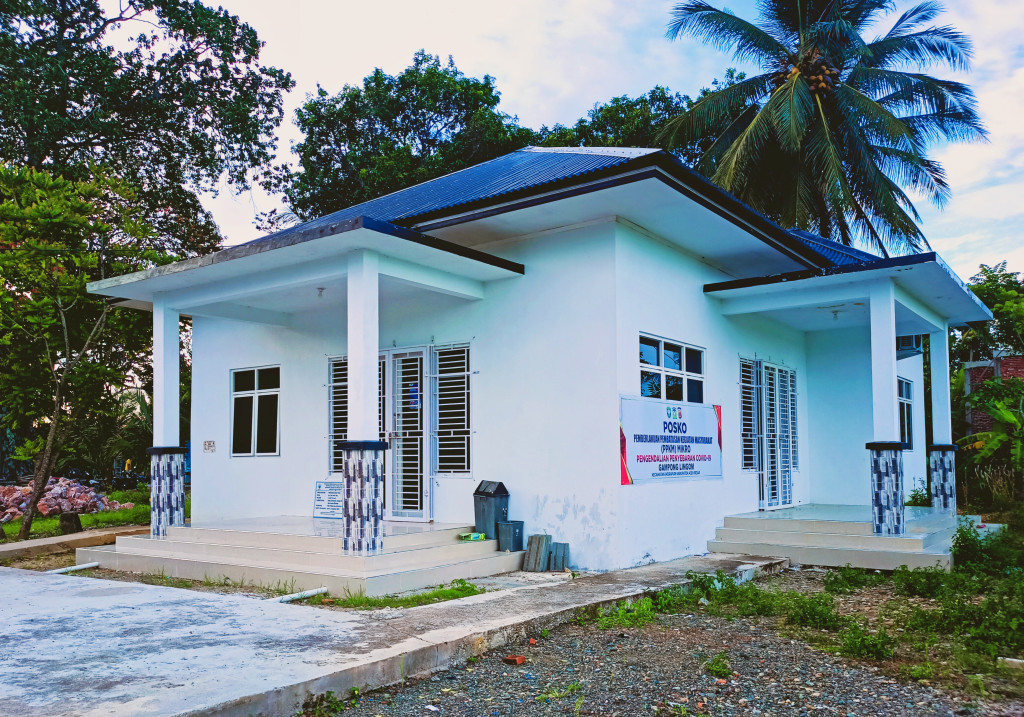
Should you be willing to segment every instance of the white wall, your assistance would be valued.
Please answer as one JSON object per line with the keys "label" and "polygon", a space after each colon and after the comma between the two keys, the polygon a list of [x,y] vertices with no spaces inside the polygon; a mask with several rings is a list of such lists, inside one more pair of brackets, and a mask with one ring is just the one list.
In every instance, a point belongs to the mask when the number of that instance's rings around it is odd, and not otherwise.
{"label": "white wall", "polygon": [[[616,379],[614,361],[615,324],[614,225],[607,223],[505,244],[499,254],[527,265],[525,276],[489,284],[483,301],[467,302],[436,296],[381,307],[381,345],[385,347],[471,341],[471,361],[478,374],[472,384],[475,430],[473,479],[441,479],[435,486],[435,519],[473,523],[472,493],[479,479],[502,480],[511,492],[510,517],[525,520],[528,533],[548,532],[571,545],[573,563],[584,568],[613,567],[617,546],[616,466],[618,461]],[[314,481],[327,477],[327,356],[345,354],[345,320],[342,312],[305,317],[302,331],[200,318],[195,319],[192,437],[197,448],[205,440],[217,440],[216,454],[195,453],[193,461],[193,515],[197,521],[228,517],[311,513]],[[229,370],[259,364],[281,364],[281,457],[229,457]]]}
{"label": "white wall", "polygon": [[[706,552],[708,542],[726,514],[758,510],[758,478],[755,472],[741,470],[740,430],[739,357],[757,357],[797,370],[800,456],[806,457],[807,374],[803,333],[771,321],[719,315],[717,301],[704,295],[703,284],[730,278],[693,257],[631,225],[618,224],[616,250],[618,394],[639,395],[638,337],[644,332],[706,348],[705,402],[723,406],[723,479],[619,486],[622,541],[617,563],[624,566]],[[807,501],[806,469],[794,474],[795,501]],[[617,481],[617,472],[612,472],[608,480]]]}
{"label": "white wall", "polygon": [[[871,394],[870,330],[868,326],[807,333],[808,390],[810,398],[809,411],[810,466],[814,479],[811,483],[811,502],[849,505],[870,503],[870,456],[865,444],[874,441]],[[920,480],[926,476],[923,362],[921,355],[897,361],[897,375],[914,383],[914,448],[903,453],[905,492],[913,488],[915,479]]]}

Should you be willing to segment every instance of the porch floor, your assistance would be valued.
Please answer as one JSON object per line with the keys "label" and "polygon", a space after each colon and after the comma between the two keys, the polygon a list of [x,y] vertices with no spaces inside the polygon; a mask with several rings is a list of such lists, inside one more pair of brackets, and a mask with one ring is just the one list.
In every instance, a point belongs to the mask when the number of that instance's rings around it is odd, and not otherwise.
{"label": "porch floor", "polygon": [[383,550],[368,555],[344,551],[342,521],[299,516],[269,516],[242,520],[193,522],[189,527],[169,527],[166,537],[136,536],[119,538],[114,546],[78,549],[77,562],[100,562],[100,567],[133,572],[160,572],[173,577],[203,580],[225,578],[251,584],[290,586],[303,590],[326,586],[333,594],[358,593],[381,595],[434,586],[460,578],[477,578],[518,570],[522,564],[523,552],[498,552],[496,540],[460,541],[457,534],[474,530],[465,524],[420,523],[384,521]]}
{"label": "porch floor", "polygon": [[829,566],[849,565],[873,569],[892,570],[900,566],[949,568],[951,540],[957,525],[956,517],[931,507],[907,507],[905,514],[906,533],[901,536],[874,535],[871,510],[869,505],[805,504],[791,507],[726,516],[723,527],[717,529],[715,538],[708,544],[710,552],[748,553],[789,558],[794,563]]}

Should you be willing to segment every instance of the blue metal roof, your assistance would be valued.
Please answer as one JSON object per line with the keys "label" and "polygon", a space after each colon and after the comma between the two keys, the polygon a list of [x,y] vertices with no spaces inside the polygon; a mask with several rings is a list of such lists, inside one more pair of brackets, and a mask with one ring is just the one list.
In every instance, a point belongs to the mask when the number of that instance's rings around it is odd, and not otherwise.
{"label": "blue metal roof", "polygon": [[255,240],[256,242],[363,216],[386,222],[397,222],[433,212],[563,180],[624,164],[634,158],[660,151],[652,149],[596,148],[550,148],[528,147],[512,153],[330,214]]}
{"label": "blue metal roof", "polygon": [[794,229],[789,232],[802,243],[837,266],[861,265],[876,261],[882,258],[871,253],[856,249],[802,230]]}

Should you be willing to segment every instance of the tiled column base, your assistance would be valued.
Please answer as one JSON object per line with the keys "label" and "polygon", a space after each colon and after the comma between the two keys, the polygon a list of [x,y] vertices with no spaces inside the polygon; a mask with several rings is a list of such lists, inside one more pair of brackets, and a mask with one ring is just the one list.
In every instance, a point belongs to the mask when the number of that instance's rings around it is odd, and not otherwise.
{"label": "tiled column base", "polygon": [[184,460],[186,447],[176,446],[174,447],[155,447],[148,449],[151,459],[151,535],[156,537],[165,536],[168,526],[183,526],[185,521],[184,500]]}
{"label": "tiled column base", "polygon": [[932,507],[956,515],[955,460],[956,446],[951,444],[945,445],[934,445],[929,447],[929,472],[931,487]]}
{"label": "tiled column base", "polygon": [[873,515],[874,533],[878,535],[901,535],[905,534],[902,452],[902,442],[877,442],[865,444],[871,455],[872,511]]}
{"label": "tiled column base", "polygon": [[382,441],[343,441],[340,447],[345,453],[343,474],[345,486],[344,501],[345,527],[343,546],[346,551],[361,554],[379,552],[382,548],[382,528],[384,504],[384,452],[387,448],[387,443]]}

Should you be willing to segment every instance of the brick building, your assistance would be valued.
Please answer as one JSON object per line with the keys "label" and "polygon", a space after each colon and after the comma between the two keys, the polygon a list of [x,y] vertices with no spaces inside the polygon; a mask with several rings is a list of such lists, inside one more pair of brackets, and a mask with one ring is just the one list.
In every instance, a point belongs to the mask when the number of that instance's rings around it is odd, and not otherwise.
{"label": "brick building", "polygon": [[[997,356],[987,361],[971,362],[965,363],[965,395],[971,395],[972,387],[976,387],[985,381],[994,379],[1015,378],[1024,379],[1024,356]],[[985,412],[977,408],[973,408],[968,412],[969,434],[990,431],[993,427],[993,419]]]}

